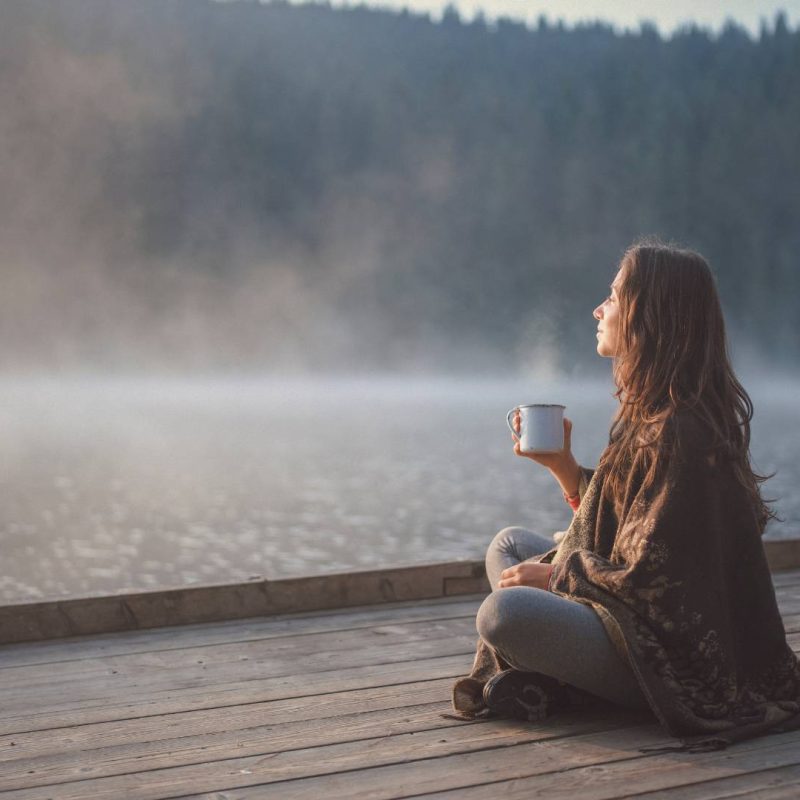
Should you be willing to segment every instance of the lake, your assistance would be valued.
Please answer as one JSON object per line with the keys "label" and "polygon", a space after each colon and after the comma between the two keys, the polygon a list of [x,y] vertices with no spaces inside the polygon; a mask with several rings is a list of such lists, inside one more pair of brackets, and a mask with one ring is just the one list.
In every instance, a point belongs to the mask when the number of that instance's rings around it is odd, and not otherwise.
{"label": "lake", "polygon": [[[573,423],[573,450],[581,463],[593,466],[604,446],[615,406],[611,381],[497,379],[441,380],[388,376],[371,379],[347,378],[7,378],[0,380],[3,402],[0,413],[2,504],[0,512],[0,596],[8,601],[246,580],[258,575],[271,578],[479,557],[497,529],[517,523],[548,534],[567,527],[571,514],[550,474],[531,460],[515,456],[504,415],[519,402],[563,402]],[[798,381],[760,381],[745,384],[756,404],[752,448],[756,468],[777,474],[763,489],[786,522],[769,525],[767,538],[800,537],[800,500],[790,487],[798,486],[800,441]]]}

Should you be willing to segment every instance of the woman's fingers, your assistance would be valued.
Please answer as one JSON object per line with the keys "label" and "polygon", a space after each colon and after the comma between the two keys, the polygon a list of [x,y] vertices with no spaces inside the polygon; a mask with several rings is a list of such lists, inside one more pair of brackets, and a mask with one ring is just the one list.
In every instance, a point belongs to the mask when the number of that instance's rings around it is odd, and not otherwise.
{"label": "woman's fingers", "polygon": [[504,588],[508,586],[513,585],[516,572],[516,567],[511,567],[502,571],[500,575],[500,579],[498,584],[499,588]]}
{"label": "woman's fingers", "polygon": [[518,586],[526,586],[543,589],[547,589],[551,567],[546,564],[525,561],[501,571],[498,588],[504,588]]}
{"label": "woman's fingers", "polygon": [[517,570],[517,565],[512,566],[501,571],[500,577],[503,578],[515,573]]}
{"label": "woman's fingers", "polygon": [[564,451],[571,451],[571,443],[572,421],[565,417],[563,421],[564,427]]}
{"label": "woman's fingers", "polygon": [[514,586],[522,585],[521,575],[520,575],[519,571],[514,568],[509,568],[511,569],[504,570],[500,577],[498,584],[498,588],[506,588]]}

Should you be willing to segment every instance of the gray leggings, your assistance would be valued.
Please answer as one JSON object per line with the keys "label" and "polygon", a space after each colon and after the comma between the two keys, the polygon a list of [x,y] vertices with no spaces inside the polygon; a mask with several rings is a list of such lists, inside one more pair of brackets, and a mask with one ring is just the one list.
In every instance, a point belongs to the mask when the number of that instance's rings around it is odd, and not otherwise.
{"label": "gray leggings", "polygon": [[608,636],[599,617],[592,608],[548,591],[524,586],[497,589],[500,573],[506,568],[545,552],[555,546],[552,539],[520,527],[508,527],[498,533],[489,546],[486,557],[486,571],[493,591],[483,602],[478,612],[476,623],[479,635],[517,670],[541,672],[618,704],[631,708],[643,709],[649,706],[627,661],[621,658]]}

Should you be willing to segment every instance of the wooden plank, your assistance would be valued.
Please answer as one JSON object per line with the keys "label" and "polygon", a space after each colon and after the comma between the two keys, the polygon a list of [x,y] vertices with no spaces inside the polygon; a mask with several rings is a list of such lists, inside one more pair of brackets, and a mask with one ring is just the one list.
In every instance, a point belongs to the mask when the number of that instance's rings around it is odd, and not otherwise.
{"label": "wooden plank", "polygon": [[[139,661],[102,672],[75,673],[61,678],[56,672],[34,676],[29,685],[25,683],[24,674],[17,674],[15,681],[7,680],[0,687],[0,718],[17,717],[29,709],[46,706],[61,707],[66,699],[72,705],[82,702],[95,702],[124,695],[128,700],[145,699],[164,693],[179,693],[185,689],[221,687],[229,683],[260,679],[267,674],[273,677],[290,676],[298,672],[297,663],[303,663],[302,673],[312,683],[314,673],[363,665],[394,663],[406,663],[420,659],[463,654],[464,672],[468,672],[476,635],[465,626],[465,632],[449,636],[434,630],[423,631],[430,637],[387,642],[379,645],[363,643],[351,638],[344,640],[341,648],[290,650],[290,657],[267,650],[262,654],[253,651],[246,661],[203,662],[174,665]],[[788,644],[797,652],[800,648],[800,633],[787,635]]]}
{"label": "wooden plank", "polygon": [[52,663],[140,652],[166,651],[186,647],[249,641],[275,637],[332,631],[355,630],[387,623],[403,623],[427,620],[441,620],[474,617],[484,597],[469,595],[462,599],[446,598],[361,607],[354,611],[332,610],[221,622],[157,628],[140,631],[128,631],[32,642],[0,645],[0,667]]}
{"label": "wooden plank", "polygon": [[[227,764],[229,787],[223,788],[220,774],[212,789],[199,774],[196,778],[205,785],[182,797],[199,799],[201,792],[217,791],[224,800],[263,798],[302,800],[324,796],[328,800],[384,800],[415,797],[443,800],[484,800],[489,797],[507,800],[527,800],[537,797],[559,800],[610,800],[630,796],[632,790],[642,792],[677,786],[690,786],[698,780],[739,775],[750,770],[795,765],[800,761],[800,731],[741,742],[732,750],[698,754],[672,753],[646,756],[638,748],[666,743],[658,726],[641,725],[589,734],[525,742],[512,740],[496,746],[440,756],[435,752],[417,751],[415,760],[290,780],[273,785],[268,781],[256,782],[265,772],[272,781],[276,773],[268,773],[270,760],[254,758],[245,766],[237,761]],[[20,800],[28,800],[29,794],[20,794]]]}
{"label": "wooden plank", "polygon": [[800,632],[800,614],[789,614],[782,617],[785,630],[787,634]]}
{"label": "wooden plank", "polygon": [[782,596],[788,599],[797,599],[800,595],[800,584],[793,584],[788,584],[774,585],[775,591],[777,596]]}
{"label": "wooden plank", "polygon": [[785,620],[790,619],[800,613],[800,604],[796,601],[788,601],[790,602],[778,599],[778,605],[779,611],[785,626]]}
{"label": "wooden plank", "polygon": [[[411,704],[401,709],[359,710],[325,722],[315,719],[297,722],[291,721],[252,724],[232,730],[203,732],[150,741],[132,741],[111,745],[100,739],[83,748],[74,748],[69,752],[51,753],[3,760],[0,772],[0,792],[36,786],[51,786],[62,783],[158,770],[184,765],[197,765],[253,755],[276,754],[349,742],[371,747],[374,740],[423,732],[438,731],[471,723],[442,717],[444,691],[432,702]],[[303,759],[291,758],[294,768],[299,770]]]}
{"label": "wooden plank", "polygon": [[[405,624],[294,636],[168,651],[147,652],[69,662],[7,668],[0,672],[0,708],[13,709],[34,699],[41,703],[49,697],[96,698],[134,690],[141,684],[148,691],[192,685],[198,682],[218,684],[230,679],[291,674],[302,661],[306,674],[336,665],[354,666],[353,657],[365,664],[467,652],[477,639],[472,616],[455,620],[418,622]],[[800,649],[800,633],[788,633],[787,640],[792,649]]]}
{"label": "wooden plank", "polygon": [[773,578],[779,581],[793,581],[800,577],[800,567],[796,566],[795,567],[784,569],[786,570],[773,571]]}
{"label": "wooden plank", "polygon": [[800,795],[800,784],[797,777],[789,772],[792,768],[787,768],[787,770],[771,770],[770,773],[775,776],[775,780],[783,780],[785,773],[786,785],[772,787],[752,791],[746,794],[731,795],[727,795],[727,798],[737,797],[749,800],[796,800]]}
{"label": "wooden plank", "polygon": [[[14,789],[14,800],[27,800],[57,796],[59,800],[114,800],[151,800],[194,792],[229,791],[229,787],[243,787],[267,783],[277,784],[277,797],[291,797],[293,786],[314,775],[315,792],[304,797],[330,797],[327,787],[345,775],[351,783],[354,775],[359,783],[364,769],[371,773],[380,765],[402,765],[406,782],[420,765],[441,761],[452,754],[483,756],[521,744],[541,741],[543,745],[565,753],[569,748],[566,742],[584,744],[577,749],[591,758],[607,757],[608,747],[587,747],[587,742],[621,733],[625,741],[665,741],[654,725],[631,725],[629,721],[638,715],[622,711],[615,724],[624,726],[621,731],[608,730],[612,725],[606,716],[584,713],[565,715],[559,723],[553,718],[546,727],[505,720],[492,723],[467,723],[451,727],[316,747],[275,752],[267,744],[258,755],[123,774],[106,778],[93,778],[57,784],[57,792],[50,786]],[[396,797],[402,784],[396,781],[383,787],[384,797]]]}
{"label": "wooden plank", "polygon": [[372,666],[390,663],[408,663],[427,658],[464,655],[464,663],[469,661],[477,638],[471,633],[466,635],[445,637],[413,642],[413,648],[404,642],[340,651],[332,650],[311,654],[303,658],[301,669],[298,663],[279,658],[270,658],[268,653],[261,658],[239,663],[216,665],[201,664],[174,670],[167,667],[150,669],[145,676],[140,670],[127,673],[120,672],[84,681],[77,679],[68,682],[57,681],[51,685],[41,684],[28,688],[15,687],[0,692],[0,718],[19,717],[29,710],[46,704],[51,707],[73,707],[84,702],[96,702],[101,699],[110,700],[123,696],[129,701],[173,694],[186,690],[221,688],[233,682],[254,681],[266,675],[289,678],[300,672],[308,684],[313,684],[314,673],[366,665]]}
{"label": "wooden plank", "polygon": [[777,600],[778,608],[782,618],[793,616],[798,613],[800,613],[800,601],[779,596]]}
{"label": "wooden plank", "polygon": [[328,574],[317,576],[271,580],[261,579],[242,583],[196,586],[93,597],[59,599],[8,604],[0,608],[0,643],[10,643],[125,630],[137,630],[162,626],[233,619],[283,613],[358,606],[405,600],[427,599],[460,594],[488,593],[489,587],[482,561],[464,561]]}
{"label": "wooden plank", "polygon": [[[315,692],[317,673],[322,673],[324,683],[330,670],[391,664],[399,665],[398,674],[402,674],[402,667],[419,660],[450,656],[459,658],[460,667],[454,674],[466,674],[470,666],[474,636],[467,636],[415,643],[413,653],[405,643],[361,651],[325,652],[306,657],[301,675],[294,664],[280,661],[268,670],[269,660],[226,665],[203,672],[203,664],[192,670],[163,671],[151,670],[142,678],[134,669],[130,676],[111,675],[108,681],[91,680],[39,685],[30,689],[23,687],[5,690],[0,697],[0,718],[4,725],[11,724],[10,731],[27,730],[18,726],[26,719],[31,719],[34,712],[55,713],[83,708],[87,710],[115,706],[117,697],[125,697],[127,708],[136,703],[147,703],[151,709],[150,713],[160,713],[157,702],[168,699],[174,711],[176,702],[185,701],[179,710],[192,708],[198,693],[203,692],[217,696],[224,695],[226,687],[233,685],[251,685],[268,675],[277,680],[296,677],[307,693]],[[794,634],[787,637],[795,650],[800,649],[800,636]]]}
{"label": "wooden plank", "polygon": [[420,659],[390,664],[359,666],[313,673],[309,678],[306,674],[271,677],[248,681],[234,680],[218,685],[187,686],[180,690],[168,689],[132,697],[117,695],[88,700],[64,698],[46,703],[35,703],[16,713],[6,712],[0,720],[0,734],[17,734],[34,731],[172,714],[190,710],[214,709],[219,713],[228,713],[231,708],[245,704],[329,694],[358,688],[383,687],[439,678],[452,679],[467,673],[473,657],[470,651],[461,655]]}
{"label": "wooden plank", "polygon": [[732,800],[732,798],[770,800],[796,800],[800,795],[800,764],[786,767],[751,771],[724,778],[706,780],[686,786],[679,786],[664,790],[625,795],[629,798],[647,798],[647,800],[697,800]]}
{"label": "wooden plank", "polygon": [[800,585],[792,585],[775,586],[776,596],[786,601],[790,601],[797,602],[800,597]]}
{"label": "wooden plank", "polygon": [[[505,800],[528,800],[532,797],[546,796],[550,800],[574,800],[577,796],[583,800],[613,800],[635,796],[655,797],[654,792],[668,788],[678,791],[672,798],[696,798],[697,782],[720,778],[742,779],[746,774],[774,767],[795,766],[800,762],[800,732],[794,732],[737,743],[733,749],[708,753],[684,754],[678,753],[617,759],[599,766],[582,766],[560,770],[557,776],[535,769],[536,774],[525,776],[522,769],[503,753],[498,753],[498,761],[503,762],[494,771],[494,775],[502,775],[504,766],[509,773],[491,784],[493,797],[501,797]],[[418,792],[413,796],[436,800],[474,800],[489,797],[487,782],[476,786],[445,791]],[[517,761],[525,762],[540,756],[534,745],[514,749]],[[366,794],[362,789],[361,779],[365,776],[359,774],[357,787],[349,796],[354,800],[368,796],[377,800],[385,795],[378,793]],[[294,791],[292,784],[288,784],[285,798],[310,797]],[[225,798],[253,797],[256,791],[241,794],[227,790]],[[330,800],[339,796],[329,783],[324,796]],[[476,755],[475,761],[483,760],[485,753]],[[382,778],[387,781],[392,777],[385,773]],[[415,781],[414,792],[419,788],[419,782]],[[306,781],[306,789],[313,781]]]}
{"label": "wooden plank", "polygon": [[243,677],[251,673],[286,667],[293,671],[307,658],[359,649],[368,660],[370,652],[382,659],[382,650],[403,643],[412,653],[416,644],[431,641],[445,642],[453,637],[470,637],[474,645],[477,639],[474,614],[456,619],[434,620],[366,626],[355,630],[339,630],[274,637],[206,646],[195,644],[191,647],[152,651],[141,651],[128,654],[5,668],[0,671],[0,706],[5,692],[19,689],[34,692],[58,683],[60,688],[68,692],[72,686],[87,683],[99,688],[109,683],[117,687],[127,679],[136,682],[159,681],[166,676],[181,674],[185,677],[211,674],[214,670],[232,668]]}
{"label": "wooden plank", "polygon": [[776,586],[787,585],[797,585],[800,581],[800,568],[792,568],[779,571],[772,571],[772,578],[773,582]]}
{"label": "wooden plank", "polygon": [[796,538],[792,539],[772,539],[764,541],[764,548],[768,564],[771,570],[776,571],[794,569],[800,566],[800,539]]}
{"label": "wooden plank", "polygon": [[8,713],[0,717],[0,734],[15,734],[47,729],[72,727],[91,723],[165,715],[190,710],[210,709],[224,715],[232,707],[275,700],[317,696],[362,688],[394,686],[439,678],[454,678],[466,674],[472,662],[471,652],[459,655],[421,659],[378,665],[361,665],[349,668],[338,668],[314,673],[310,676],[305,674],[271,677],[248,681],[234,680],[215,686],[191,686],[178,691],[171,689],[134,696],[118,695],[90,700],[63,698],[58,702],[32,704],[18,713]]}
{"label": "wooden plank", "polygon": [[[447,703],[453,678],[441,678],[432,680],[364,689],[358,689],[227,707],[222,714],[218,708],[185,711],[147,717],[73,726],[66,732],[63,727],[25,733],[17,733],[0,736],[0,762],[88,750],[97,747],[108,748],[140,742],[158,743],[171,747],[171,740],[193,735],[217,734],[270,725],[275,726],[312,722],[330,727],[336,720],[353,714],[392,709],[398,717],[403,715],[400,711],[420,704]],[[439,727],[444,721],[437,719]]]}

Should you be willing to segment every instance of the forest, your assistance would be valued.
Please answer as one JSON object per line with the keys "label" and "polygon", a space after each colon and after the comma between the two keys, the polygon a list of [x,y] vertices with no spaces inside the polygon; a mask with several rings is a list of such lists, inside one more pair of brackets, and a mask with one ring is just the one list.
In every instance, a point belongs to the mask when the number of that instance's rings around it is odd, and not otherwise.
{"label": "forest", "polygon": [[0,267],[0,368],[395,370],[464,372],[579,368],[595,362],[593,308],[602,300],[624,249],[640,235],[654,235],[705,254],[718,278],[735,354],[791,368],[800,354],[800,33],[779,13],[754,36],[732,22],[716,33],[689,25],[666,38],[651,23],[621,34],[602,22],[569,27],[540,17],[538,25],[462,18],[451,7],[440,20],[406,12],[238,0],[5,0],[0,7]]}

